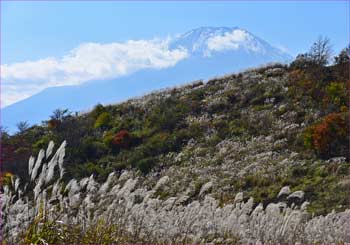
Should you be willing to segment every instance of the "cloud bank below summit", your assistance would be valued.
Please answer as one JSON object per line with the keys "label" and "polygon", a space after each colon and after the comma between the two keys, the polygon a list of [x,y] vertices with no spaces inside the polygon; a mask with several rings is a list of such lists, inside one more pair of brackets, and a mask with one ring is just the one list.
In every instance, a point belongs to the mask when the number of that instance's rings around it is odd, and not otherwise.
{"label": "cloud bank below summit", "polygon": [[51,57],[34,61],[29,61],[1,66],[2,74],[1,78],[3,87],[2,106],[6,106],[33,95],[48,87],[68,85],[77,85],[90,80],[115,78],[129,74],[145,68],[161,69],[173,66],[178,62],[188,56],[187,50],[180,48],[169,50],[168,45],[168,41],[164,40],[155,39],[151,40],[141,40],[135,41],[131,40],[124,43],[111,43],[107,44],[91,43],[85,43],[74,49],[60,59]]}

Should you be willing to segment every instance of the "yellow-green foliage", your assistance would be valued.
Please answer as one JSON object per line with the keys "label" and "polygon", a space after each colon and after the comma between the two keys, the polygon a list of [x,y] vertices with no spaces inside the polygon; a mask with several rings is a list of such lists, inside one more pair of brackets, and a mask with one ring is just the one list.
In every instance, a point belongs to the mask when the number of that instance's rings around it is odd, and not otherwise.
{"label": "yellow-green foliage", "polygon": [[97,118],[94,125],[94,128],[100,128],[107,127],[109,124],[111,120],[111,116],[110,113],[106,112],[102,112]]}
{"label": "yellow-green foliage", "polygon": [[346,93],[347,90],[346,89],[345,83],[335,82],[331,82],[330,85],[327,86],[326,90],[329,102],[334,104],[338,106],[346,105],[348,99]]}
{"label": "yellow-green foliage", "polygon": [[10,185],[11,183],[11,179],[13,178],[13,174],[9,172],[5,172],[1,178],[0,177],[0,181],[1,185]]}
{"label": "yellow-green foliage", "polygon": [[45,135],[33,144],[33,147],[35,151],[40,151],[38,150],[42,149],[47,146],[51,139],[52,140],[53,140],[53,136],[48,134],[46,135]]}

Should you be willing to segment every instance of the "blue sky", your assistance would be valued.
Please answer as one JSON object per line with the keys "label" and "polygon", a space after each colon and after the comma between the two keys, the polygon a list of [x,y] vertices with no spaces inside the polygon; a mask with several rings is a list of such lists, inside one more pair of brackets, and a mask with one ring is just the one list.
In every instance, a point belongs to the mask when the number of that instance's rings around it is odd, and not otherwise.
{"label": "blue sky", "polygon": [[202,26],[213,26],[240,27],[265,40],[270,44],[288,51],[293,56],[308,50],[312,43],[321,35],[329,37],[336,54],[349,43],[349,1],[255,1],[225,1],[221,2],[197,1],[193,2],[157,1],[152,2],[90,1],[86,2],[72,1],[9,1],[1,1],[1,71],[2,89],[1,105],[5,106],[24,99],[52,86],[75,85],[91,80],[113,78],[126,75],[140,69],[151,68],[164,68],[172,66],[188,55],[182,50],[169,50],[163,42],[154,40],[163,40]]}
{"label": "blue sky", "polygon": [[265,2],[241,2],[237,1],[227,2],[107,2],[32,2],[22,1],[14,2],[4,1],[2,5],[2,31],[1,35],[2,55],[2,64],[8,64],[28,60],[33,60],[50,56],[59,56],[85,42],[94,42],[105,43],[135,39],[148,39],[181,33],[200,26],[237,26],[244,28],[274,45],[287,48],[292,55],[306,51],[319,34],[330,37],[336,52],[347,44],[349,35],[349,1],[339,1],[279,2],[275,1]]}

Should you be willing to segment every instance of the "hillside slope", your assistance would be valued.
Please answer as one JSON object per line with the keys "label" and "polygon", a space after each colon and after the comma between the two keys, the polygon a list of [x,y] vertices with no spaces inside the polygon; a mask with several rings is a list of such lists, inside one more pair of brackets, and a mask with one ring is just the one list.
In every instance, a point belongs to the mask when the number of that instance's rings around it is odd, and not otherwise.
{"label": "hillside slope", "polygon": [[[41,193],[51,193],[52,188],[61,189],[60,204],[68,208],[69,212],[59,214],[64,222],[80,222],[67,218],[77,213],[87,215],[90,201],[96,206],[90,221],[95,224],[102,213],[109,223],[118,214],[125,221],[118,226],[132,227],[124,232],[137,240],[116,240],[122,242],[154,241],[159,242],[289,242],[350,242],[348,229],[350,201],[349,196],[350,181],[349,168],[349,127],[347,87],[349,72],[349,60],[329,66],[323,66],[295,61],[290,66],[276,65],[225,76],[204,83],[200,81],[181,87],[159,91],[118,104],[105,106],[98,105],[91,112],[78,116],[62,114],[51,117],[46,124],[26,129],[14,136],[3,135],[2,144],[8,151],[2,158],[5,170],[19,175],[24,182],[28,181],[27,162],[29,154],[38,152],[52,140],[57,143],[67,140],[66,156],[63,166],[66,172],[54,188],[51,178]],[[272,230],[268,230],[255,225],[262,222]],[[328,226],[336,227],[332,234],[326,232]],[[169,240],[165,239],[162,227],[164,227]],[[86,182],[92,189],[84,190]],[[311,220],[311,215],[318,216]]]}

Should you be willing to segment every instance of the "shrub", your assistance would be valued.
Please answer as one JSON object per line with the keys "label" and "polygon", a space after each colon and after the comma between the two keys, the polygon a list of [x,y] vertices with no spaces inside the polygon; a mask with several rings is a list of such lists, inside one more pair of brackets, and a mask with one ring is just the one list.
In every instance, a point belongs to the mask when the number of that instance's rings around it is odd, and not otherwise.
{"label": "shrub", "polygon": [[169,138],[170,137],[169,133],[162,132],[157,134],[156,134],[149,138],[145,143],[143,149],[144,153],[145,153],[148,155],[157,155],[165,152],[168,151],[170,145],[168,144]]}
{"label": "shrub", "polygon": [[96,141],[94,138],[88,137],[85,139],[84,139],[81,145],[81,148],[82,152],[87,158],[92,159],[100,158],[108,152],[108,148],[101,142]]}
{"label": "shrub", "polygon": [[87,176],[91,176],[92,174],[96,177],[98,181],[103,181],[108,175],[112,169],[104,167],[100,165],[93,162],[89,162],[83,165],[79,165],[78,168],[79,173],[81,176],[82,177]]}
{"label": "shrub", "polygon": [[5,174],[4,172],[0,178],[0,185],[2,186],[6,185],[10,185],[11,184],[11,180],[14,176],[13,174],[9,172],[5,172]]}
{"label": "shrub", "polygon": [[246,126],[243,122],[243,120],[238,119],[234,119],[228,123],[230,124],[228,125],[231,136],[239,136],[244,134],[247,130]]}
{"label": "shrub", "polygon": [[100,115],[107,110],[106,109],[102,104],[97,104],[94,108],[90,113],[90,116],[96,120],[98,117]]}
{"label": "shrub", "polygon": [[201,124],[197,122],[195,122],[190,124],[187,130],[190,135],[190,137],[192,137],[196,139],[202,138],[203,136],[203,128]]}
{"label": "shrub", "polygon": [[222,139],[224,139],[228,137],[230,133],[228,122],[225,120],[215,120],[213,123],[213,125],[215,129],[217,132],[218,136]]}
{"label": "shrub", "polygon": [[107,131],[109,132],[105,132],[103,135],[103,139],[102,139],[104,144],[109,147],[113,147],[113,143],[112,145],[113,139],[115,135],[112,131]]}
{"label": "shrub", "polygon": [[332,108],[328,108],[332,111],[338,111],[342,106],[346,106],[348,102],[347,91],[345,84],[346,83],[336,82],[331,82],[326,88],[326,95],[324,99],[324,104],[329,107],[331,107]]}
{"label": "shrub", "polygon": [[305,131],[304,136],[304,142],[305,146],[314,150],[318,153],[321,157],[326,158],[338,156],[344,156],[349,158],[349,134],[348,136],[349,121],[347,118],[347,113],[331,113],[324,117],[320,122],[315,124],[311,126]]}
{"label": "shrub", "polygon": [[59,127],[61,123],[61,121],[56,119],[50,119],[47,123],[48,128],[51,130],[55,129]]}
{"label": "shrub", "polygon": [[195,123],[191,125],[190,124],[189,128],[186,128],[175,131],[172,133],[167,141],[168,147],[168,151],[178,151],[182,148],[183,144],[188,142],[191,138],[199,140],[202,137],[203,133],[200,127],[200,126]]}
{"label": "shrub", "polygon": [[311,79],[307,76],[307,74],[304,70],[300,69],[292,70],[289,74],[289,85],[288,94],[295,99],[299,99],[302,96],[306,95],[308,91],[312,88],[312,83]]}
{"label": "shrub", "polygon": [[34,150],[34,151],[38,152],[41,149],[45,147],[49,144],[50,141],[53,137],[49,135],[44,135],[44,136],[34,143],[32,146]]}
{"label": "shrub", "polygon": [[94,128],[100,128],[104,129],[108,127],[111,121],[111,117],[110,113],[106,112],[102,112],[97,118],[94,125]]}
{"label": "shrub", "polygon": [[127,147],[129,145],[130,141],[130,135],[128,131],[126,130],[121,130],[121,131],[117,133],[114,137],[112,142],[114,146],[115,145],[121,147]]}
{"label": "shrub", "polygon": [[288,95],[296,101],[298,101],[306,105],[311,105],[316,108],[318,108],[322,105],[322,101],[325,96],[326,90],[325,92],[325,87],[329,82],[329,73],[326,67],[315,66],[311,69],[298,69],[294,70],[289,73],[289,82]]}
{"label": "shrub", "polygon": [[229,90],[231,91],[227,91],[225,94],[226,97],[228,102],[232,104],[235,104],[239,99],[237,92],[233,90]]}
{"label": "shrub", "polygon": [[149,173],[151,169],[152,169],[155,164],[155,162],[153,158],[149,157],[147,158],[145,158],[138,161],[136,165],[137,169],[138,169],[144,174],[145,174]]}
{"label": "shrub", "polygon": [[152,111],[151,115],[147,119],[146,126],[150,128],[154,128],[159,131],[171,131],[183,123],[183,120],[182,120],[190,109],[188,105],[185,102],[177,100],[173,98],[171,99],[167,99],[163,102],[156,106]]}
{"label": "shrub", "polygon": [[189,93],[189,98],[192,100],[196,101],[200,101],[204,99],[205,95],[205,90],[203,89],[195,89],[197,90],[192,90],[190,94]]}

